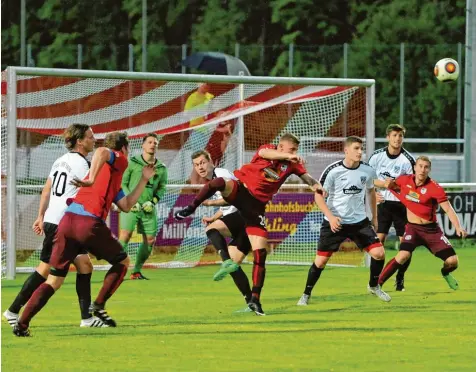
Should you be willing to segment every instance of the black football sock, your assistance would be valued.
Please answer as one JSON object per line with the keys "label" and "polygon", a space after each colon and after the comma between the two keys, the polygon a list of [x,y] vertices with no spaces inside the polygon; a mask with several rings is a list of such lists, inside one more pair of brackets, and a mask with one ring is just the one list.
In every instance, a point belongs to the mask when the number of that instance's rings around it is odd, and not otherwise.
{"label": "black football sock", "polygon": [[220,255],[223,261],[230,259],[230,254],[229,256],[227,244],[225,239],[220,233],[217,229],[211,229],[206,232],[207,236],[212,244],[218,252]]}
{"label": "black football sock", "polygon": [[396,276],[396,280],[399,281],[403,281],[404,279],[405,272],[406,272],[411,262],[411,255],[410,258],[399,268]]}
{"label": "black football sock", "polygon": [[92,316],[89,309],[91,302],[91,279],[92,273],[85,274],[77,273],[76,280],[76,290],[78,298],[81,314],[81,319],[88,319]]}
{"label": "black football sock", "polygon": [[308,276],[305,288],[304,293],[305,294],[310,296],[313,289],[319,279],[321,274],[324,269],[325,268],[319,268],[313,263],[310,268],[308,272]]}
{"label": "black football sock", "polygon": [[385,259],[379,260],[377,260],[372,257],[371,258],[370,269],[370,273],[369,286],[372,287],[376,287],[378,284],[379,277],[381,273],[385,263]]}
{"label": "black football sock", "polygon": [[32,295],[35,290],[42,284],[47,280],[36,271],[27,278],[17,296],[9,308],[10,312],[18,314],[23,306],[28,302]]}
{"label": "black football sock", "polygon": [[230,274],[236,286],[240,291],[244,297],[247,303],[251,298],[251,289],[248,277],[241,267],[236,271],[231,273]]}

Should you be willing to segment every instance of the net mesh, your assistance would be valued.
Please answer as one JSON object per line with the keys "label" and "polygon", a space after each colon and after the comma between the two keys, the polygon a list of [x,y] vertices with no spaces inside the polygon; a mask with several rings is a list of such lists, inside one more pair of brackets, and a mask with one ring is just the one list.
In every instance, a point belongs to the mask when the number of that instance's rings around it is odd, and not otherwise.
{"label": "net mesh", "polygon": [[[341,158],[342,138],[349,135],[365,136],[366,120],[366,88],[352,87],[246,84],[203,84],[168,81],[138,81],[114,79],[88,79],[57,77],[33,77],[19,76],[17,82],[17,211],[16,236],[17,266],[34,267],[38,262],[42,239],[31,231],[31,227],[36,217],[41,191],[53,162],[66,151],[60,134],[72,123],[91,124],[99,145],[106,134],[115,130],[127,130],[131,139],[131,155],[141,154],[142,136],[150,131],[159,134],[158,158],[168,167],[168,180],[167,192],[157,206],[159,230],[153,254],[148,261],[148,265],[170,267],[192,266],[217,261],[218,257],[208,242],[201,219],[214,214],[215,209],[201,206],[192,217],[180,222],[173,220],[174,211],[188,204],[197,192],[197,185],[205,183],[193,170],[190,156],[194,151],[206,149],[211,153],[215,165],[232,171],[250,160],[261,144],[276,143],[283,132],[291,132],[301,138],[300,152],[306,159],[308,172],[317,179],[328,164]],[[313,196],[298,178],[292,177],[267,206],[266,222],[269,233],[271,252],[268,261],[280,263],[309,264],[315,255],[323,215],[314,207]],[[352,243],[345,243],[332,259],[333,264],[358,265],[362,262],[362,255]],[[143,237],[134,234],[129,245],[129,251],[133,259]],[[120,216],[112,211],[107,222],[117,236]],[[2,95],[2,148],[6,142],[6,114],[3,109],[4,95]],[[2,197],[4,190],[6,151],[2,151]],[[2,268],[5,255],[2,247]],[[2,243],[4,238],[2,216]]]}

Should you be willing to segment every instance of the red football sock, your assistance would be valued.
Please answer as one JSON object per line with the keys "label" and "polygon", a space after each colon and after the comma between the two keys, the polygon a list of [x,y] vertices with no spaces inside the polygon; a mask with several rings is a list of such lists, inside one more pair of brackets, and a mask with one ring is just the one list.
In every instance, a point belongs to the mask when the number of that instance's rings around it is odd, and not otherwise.
{"label": "red football sock", "polygon": [[25,328],[28,327],[31,320],[46,304],[50,298],[54,295],[55,291],[52,286],[46,283],[43,283],[37,288],[31,297],[27,304],[18,321],[19,325]]}
{"label": "red football sock", "polygon": [[127,272],[127,266],[119,263],[113,265],[106,274],[104,280],[103,285],[95,301],[96,304],[102,305],[113,295],[123,281],[124,277]]}
{"label": "red football sock", "polygon": [[378,279],[378,285],[382,285],[403,265],[399,264],[393,257],[387,264],[382,271]]}

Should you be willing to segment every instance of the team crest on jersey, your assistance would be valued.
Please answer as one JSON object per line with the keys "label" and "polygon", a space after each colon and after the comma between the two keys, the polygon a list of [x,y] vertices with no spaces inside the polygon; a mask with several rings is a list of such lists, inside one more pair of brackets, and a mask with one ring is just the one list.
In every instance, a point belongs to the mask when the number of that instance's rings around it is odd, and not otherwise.
{"label": "team crest on jersey", "polygon": [[412,239],[412,235],[405,235],[405,238],[403,239],[407,240],[411,240]]}
{"label": "team crest on jersey", "polygon": [[426,188],[421,188],[421,190],[420,190],[422,194],[424,194],[428,191],[427,190]]}
{"label": "team crest on jersey", "polygon": [[362,186],[363,184],[364,186],[367,180],[367,177],[365,176],[361,176],[360,178]]}
{"label": "team crest on jersey", "polygon": [[288,166],[287,164],[282,164],[281,167],[281,171],[284,172],[287,170]]}
{"label": "team crest on jersey", "polygon": [[400,171],[401,167],[397,165],[398,166],[394,166],[394,173],[397,173],[397,175]]}

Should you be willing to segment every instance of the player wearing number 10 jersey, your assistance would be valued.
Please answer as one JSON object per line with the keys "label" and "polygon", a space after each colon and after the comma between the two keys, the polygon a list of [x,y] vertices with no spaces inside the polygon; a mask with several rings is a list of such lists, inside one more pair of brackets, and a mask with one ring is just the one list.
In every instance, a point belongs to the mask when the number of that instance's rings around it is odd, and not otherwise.
{"label": "player wearing number 10 jersey", "polygon": [[[28,277],[19,293],[9,308],[3,315],[12,327],[16,324],[20,310],[28,301],[34,292],[46,279],[50,271],[50,259],[53,247],[53,243],[59,223],[64,214],[67,207],[67,199],[77,196],[78,188],[69,183],[75,178],[84,178],[89,171],[89,161],[85,158],[94,148],[95,141],[93,133],[87,124],[73,124],[66,130],[64,135],[65,145],[70,151],[59,158],[54,162],[41,196],[38,216],[33,226],[34,232],[38,235],[45,235],[40,256],[40,263],[33,274]],[[92,270],[92,265],[86,251],[81,249],[74,261],[77,270],[76,287],[81,313],[81,327],[102,327],[107,326],[98,318],[92,316],[89,310],[91,299],[90,283]]]}
{"label": "player wearing number 10 jersey", "polygon": [[[215,178],[205,185],[190,205],[175,214],[175,219],[182,219],[191,215],[199,205],[218,191],[222,193],[223,199],[238,209],[245,221],[246,229],[251,245],[254,258],[252,274],[253,287],[251,300],[247,305],[258,315],[265,315],[260,302],[260,296],[265,277],[265,262],[267,254],[267,233],[265,221],[265,207],[289,176],[293,174],[298,176],[316,192],[322,190],[321,184],[310,176],[303,165],[303,159],[297,153],[300,140],[295,136],[288,133],[281,136],[278,145],[267,144],[260,147],[250,163],[235,171],[234,174],[237,180],[227,179],[220,177]],[[223,267],[219,270],[225,270],[230,273],[239,269],[238,265],[244,257],[243,254],[240,259],[232,258],[234,262],[228,267]]]}

